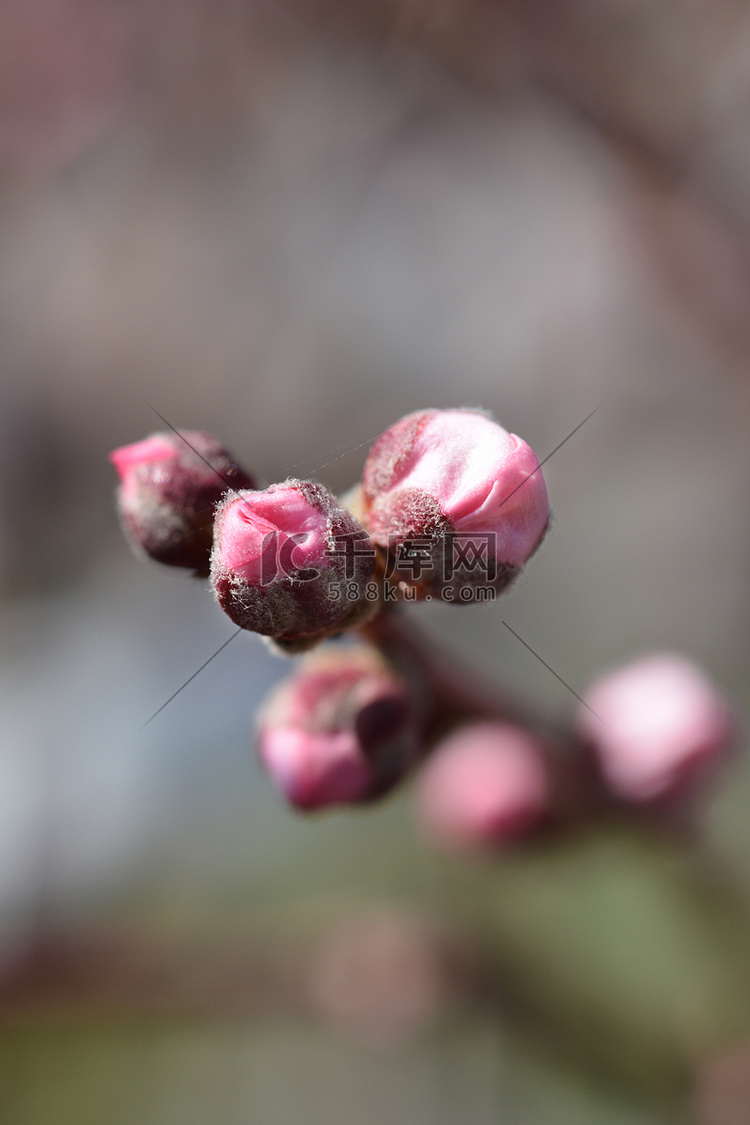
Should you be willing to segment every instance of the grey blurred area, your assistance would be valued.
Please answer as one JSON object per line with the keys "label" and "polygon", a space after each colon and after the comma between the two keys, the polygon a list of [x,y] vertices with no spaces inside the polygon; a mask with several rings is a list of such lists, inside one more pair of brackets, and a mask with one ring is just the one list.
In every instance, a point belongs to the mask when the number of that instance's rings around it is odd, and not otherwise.
{"label": "grey blurred area", "polygon": [[[695,920],[686,906],[690,849],[714,849],[725,882],[750,895],[749,774],[740,756],[703,816],[703,843],[652,853],[617,836],[471,871],[447,869],[416,839],[407,792],[375,810],[301,820],[282,808],[252,758],[253,714],[287,667],[252,636],[237,637],[151,722],[149,718],[233,632],[202,583],[136,560],[118,530],[107,451],[170,424],[213,431],[262,482],[309,475],[341,492],[356,481],[371,441],[402,414],[424,406],[482,405],[544,457],[572,434],[544,466],[554,512],[552,533],[502,606],[422,608],[413,615],[434,640],[550,717],[569,715],[576,700],[501,624],[504,618],[578,692],[603,668],[651,649],[680,649],[704,664],[749,719],[750,553],[750,11],[738,0],[288,0],[6,0],[0,7],[0,931],[0,1117],[11,1125],[196,1122],[311,1123],[642,1123],[750,1121],[750,1025],[733,1010],[717,909],[707,900]],[[490,902],[508,905],[490,925],[500,947],[498,996],[475,961]]]}

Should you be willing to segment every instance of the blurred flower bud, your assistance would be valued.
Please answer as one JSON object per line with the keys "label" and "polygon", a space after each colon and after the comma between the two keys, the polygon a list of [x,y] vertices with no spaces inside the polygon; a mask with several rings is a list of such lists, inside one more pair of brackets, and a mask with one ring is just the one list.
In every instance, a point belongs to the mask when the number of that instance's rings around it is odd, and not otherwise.
{"label": "blurred flower bud", "polygon": [[488,849],[521,838],[537,826],[549,809],[549,781],[543,750],[537,739],[524,729],[501,722],[483,722],[460,727],[434,748],[417,781],[416,796],[417,818],[427,839],[437,846],[454,851]]}
{"label": "blurred flower bud", "polygon": [[364,802],[384,794],[405,775],[415,759],[418,746],[413,704],[407,685],[374,650],[361,646],[333,651],[323,651],[305,659],[299,669],[272,694],[260,715],[258,744],[260,760],[292,806],[308,811],[332,805]]}
{"label": "blurred flower bud", "polygon": [[391,575],[402,588],[413,586],[420,596],[439,593],[446,601],[465,602],[481,597],[479,589],[498,591],[506,587],[540,543],[549,521],[549,505],[545,483],[536,456],[527,444],[478,411],[426,409],[404,417],[377,439],[367,459],[363,476],[362,518],[375,543],[387,553],[386,577]]}
{"label": "blurred flower bud", "polygon": [[211,582],[220,605],[236,624],[271,638],[288,651],[299,651],[365,620],[377,609],[377,589],[368,585],[374,573],[375,551],[367,534],[355,518],[322,485],[290,479],[261,491],[231,492],[217,509],[211,565]]}
{"label": "blurred flower bud", "polygon": [[660,654],[638,660],[597,680],[583,697],[587,707],[579,709],[578,728],[593,748],[608,786],[615,795],[627,801],[646,802],[678,795],[692,788],[694,782],[701,780],[709,769],[728,754],[734,738],[735,726],[727,704],[698,667],[678,655]]}
{"label": "blurred flower bud", "polygon": [[200,576],[208,576],[213,533],[214,506],[229,487],[252,487],[252,479],[235,464],[229,454],[213,435],[198,431],[185,431],[184,438],[173,433],[156,433],[144,440],[114,450],[109,456],[120,478],[117,500],[119,515],[124,531],[133,548],[164,564],[193,569]]}

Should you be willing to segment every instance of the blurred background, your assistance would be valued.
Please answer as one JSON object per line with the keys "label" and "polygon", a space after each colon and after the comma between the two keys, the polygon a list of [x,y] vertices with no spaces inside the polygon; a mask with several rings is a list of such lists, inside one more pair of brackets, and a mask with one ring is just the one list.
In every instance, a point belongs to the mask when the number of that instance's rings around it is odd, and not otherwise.
{"label": "blurred background", "polygon": [[135,560],[117,528],[108,451],[162,427],[154,408],[177,427],[212,430],[263,482],[310,475],[341,491],[357,480],[371,440],[408,410],[481,404],[544,457],[598,406],[598,411],[544,466],[556,520],[543,549],[502,605],[414,610],[427,634],[552,718],[570,716],[575,699],[500,623],[503,616],[577,692],[604,668],[653,648],[682,650],[704,664],[747,721],[750,620],[750,9],[738,0],[2,0],[0,17],[0,1120],[6,1125],[308,1124],[733,1125],[750,1122],[750,770],[741,757],[726,774],[689,843],[614,828],[484,864],[449,864],[427,850],[414,828],[408,790],[371,811],[302,819],[283,808],[252,758],[252,716],[287,667],[251,635],[236,638],[153,722],[142,725],[232,633],[204,583]]}

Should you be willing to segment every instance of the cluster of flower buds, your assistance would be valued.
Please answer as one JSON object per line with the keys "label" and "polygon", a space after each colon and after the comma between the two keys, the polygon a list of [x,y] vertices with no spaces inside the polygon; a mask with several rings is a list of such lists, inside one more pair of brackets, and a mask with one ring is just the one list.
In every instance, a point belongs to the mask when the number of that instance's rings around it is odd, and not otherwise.
{"label": "cluster of flower buds", "polygon": [[541,542],[549,521],[549,502],[539,463],[528,444],[476,410],[425,410],[405,417],[376,439],[365,464],[362,482],[350,495],[348,505],[338,501],[321,483],[291,479],[260,491],[215,438],[203,432],[159,433],[113,452],[111,458],[121,478],[118,500],[121,522],[132,545],[162,563],[192,568],[197,575],[208,575],[220,606],[238,625],[272,639],[286,651],[300,651],[330,636],[361,624],[388,603],[436,597],[452,604],[491,599],[509,584]]}
{"label": "cluster of flower buds", "polygon": [[290,479],[260,490],[214,437],[202,432],[160,433],[111,453],[119,477],[118,504],[123,529],[134,548],[154,559],[208,577],[220,608],[241,628],[260,634],[284,653],[306,652],[322,640],[358,628],[358,644],[306,653],[295,672],[269,698],[258,723],[258,752],[263,765],[287,801],[297,809],[310,811],[341,804],[360,805],[385,795],[419,764],[423,766],[416,785],[416,817],[431,843],[456,851],[495,849],[613,806],[659,808],[692,792],[732,747],[735,730],[727,705],[699,670],[682,658],[664,655],[639,661],[592,684],[562,755],[560,741],[507,716],[492,699],[470,700],[444,667],[441,672],[392,609],[394,602],[438,598],[451,604],[493,600],[515,577],[540,544],[549,524],[549,503],[539,461],[527,444],[477,410],[423,410],[404,417],[377,439],[367,457],[361,482],[341,501],[318,482]]}
{"label": "cluster of flower buds", "polygon": [[483,722],[461,725],[435,747],[416,782],[416,812],[422,832],[431,843],[447,851],[494,851],[516,841],[539,837],[544,830],[597,819],[618,808],[658,814],[669,809],[685,812],[730,755],[737,740],[737,727],[726,701],[704,673],[686,658],[671,654],[657,654],[637,660],[596,680],[585,694],[568,742],[561,746],[524,727],[501,722]]}

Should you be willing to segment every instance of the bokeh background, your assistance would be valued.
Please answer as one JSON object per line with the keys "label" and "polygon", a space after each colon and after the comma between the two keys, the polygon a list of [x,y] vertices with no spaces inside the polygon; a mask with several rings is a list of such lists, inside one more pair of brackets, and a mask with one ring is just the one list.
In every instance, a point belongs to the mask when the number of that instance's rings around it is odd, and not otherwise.
{"label": "bokeh background", "polygon": [[418,839],[407,790],[372,811],[301,819],[284,809],[253,761],[253,712],[286,667],[251,636],[237,638],[152,723],[141,725],[232,633],[203,584],[134,559],[117,529],[108,451],[161,427],[154,408],[179,427],[213,430],[265,482],[306,474],[342,491],[356,480],[371,440],[407,410],[481,404],[544,456],[599,408],[545,466],[556,521],[543,549],[501,606],[415,609],[420,628],[550,717],[570,716],[575,699],[500,623],[503,616],[578,692],[603,668],[653,648],[682,650],[705,664],[747,720],[750,607],[750,9],[738,0],[3,0],[0,11],[0,1116],[5,1125],[236,1125],[381,1125],[750,1123],[750,772],[742,756],[727,771],[689,841],[612,827],[486,864],[446,863]]}

